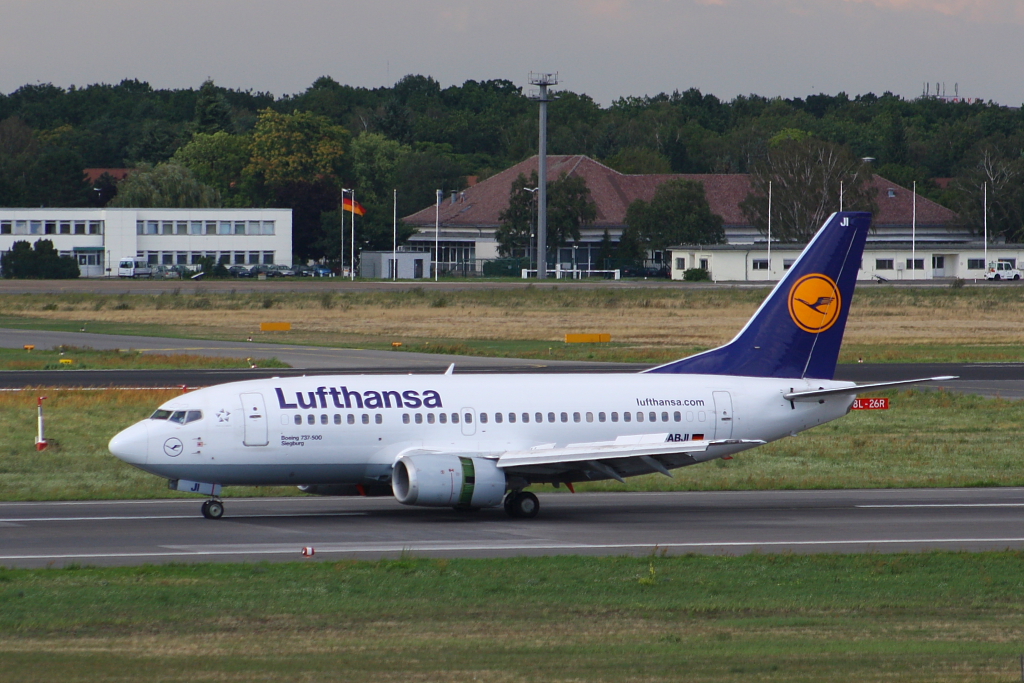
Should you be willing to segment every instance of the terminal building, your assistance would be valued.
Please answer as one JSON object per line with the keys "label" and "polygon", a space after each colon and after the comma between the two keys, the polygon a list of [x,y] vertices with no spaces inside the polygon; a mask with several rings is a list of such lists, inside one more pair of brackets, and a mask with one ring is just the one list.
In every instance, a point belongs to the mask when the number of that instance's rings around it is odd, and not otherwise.
{"label": "terminal building", "polygon": [[292,264],[292,215],[290,209],[177,209],[128,208],[102,209],[63,208],[0,208],[0,252],[8,251],[16,241],[51,240],[60,254],[75,257],[83,277],[117,277],[117,263],[123,258],[144,258],[149,264],[190,266],[207,256],[227,265]]}

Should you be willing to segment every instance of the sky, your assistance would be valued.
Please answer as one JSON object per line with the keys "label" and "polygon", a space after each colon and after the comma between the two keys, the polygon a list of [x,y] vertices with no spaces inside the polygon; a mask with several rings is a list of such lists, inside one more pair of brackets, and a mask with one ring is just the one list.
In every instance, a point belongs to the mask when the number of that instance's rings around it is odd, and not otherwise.
{"label": "sky", "polygon": [[26,84],[49,83],[64,87],[139,78],[157,88],[197,88],[207,77],[224,87],[269,92],[276,96],[303,92],[317,77],[327,75],[342,83],[367,87],[391,85],[405,74],[430,75],[446,87],[467,80],[507,79],[527,89],[529,71],[559,72],[559,88],[587,94],[605,107],[619,97],[651,95],[694,87],[725,100],[744,94],[789,97],[845,92],[850,95],[890,91],[910,99],[921,95],[925,82],[944,83],[946,94],[980,98],[1015,107],[1024,102],[1024,0],[435,0],[287,0],[0,0],[0,92],[9,93]]}

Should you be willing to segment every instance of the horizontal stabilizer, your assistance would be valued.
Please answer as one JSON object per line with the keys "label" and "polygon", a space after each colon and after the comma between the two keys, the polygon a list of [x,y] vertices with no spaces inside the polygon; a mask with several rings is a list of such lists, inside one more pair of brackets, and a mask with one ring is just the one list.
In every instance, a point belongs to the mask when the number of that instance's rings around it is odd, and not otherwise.
{"label": "horizontal stabilizer", "polygon": [[847,395],[858,394],[870,390],[889,389],[897,386],[936,381],[947,381],[957,379],[957,376],[940,376],[936,377],[859,385],[841,388],[797,391],[784,394],[783,398],[792,401],[815,401],[828,396]]}

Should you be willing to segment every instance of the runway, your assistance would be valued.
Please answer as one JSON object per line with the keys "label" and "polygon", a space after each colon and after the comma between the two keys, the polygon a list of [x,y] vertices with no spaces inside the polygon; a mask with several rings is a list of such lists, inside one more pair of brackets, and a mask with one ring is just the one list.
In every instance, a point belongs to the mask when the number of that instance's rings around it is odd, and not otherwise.
{"label": "runway", "polygon": [[316,560],[371,559],[409,554],[433,557],[501,557],[562,554],[643,555],[654,552],[715,554],[921,551],[935,549],[975,551],[1024,548],[1024,488],[918,489],[895,490],[541,494],[541,515],[533,520],[510,520],[500,508],[465,514],[448,509],[405,508],[390,498],[304,498],[226,499],[226,516],[217,522],[200,517],[199,500],[0,503],[0,565],[11,567],[64,566],[68,564],[117,565],[176,562],[302,561],[301,548],[314,547]]}

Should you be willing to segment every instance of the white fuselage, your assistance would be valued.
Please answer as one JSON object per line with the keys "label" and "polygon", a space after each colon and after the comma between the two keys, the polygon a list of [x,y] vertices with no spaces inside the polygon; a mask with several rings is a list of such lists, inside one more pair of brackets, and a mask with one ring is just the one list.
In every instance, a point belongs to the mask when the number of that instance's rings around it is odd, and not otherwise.
{"label": "white fuselage", "polygon": [[[109,449],[120,458],[144,470],[166,478],[234,485],[385,484],[390,481],[393,465],[400,456],[412,452],[464,453],[484,456],[550,444],[558,447],[572,443],[606,441],[629,435],[668,434],[668,440],[750,439],[770,442],[838,418],[850,411],[853,395],[838,395],[816,402],[790,402],[782,396],[790,391],[853,386],[848,382],[699,375],[621,374],[506,375],[340,375],[254,380],[211,387],[180,395],[161,406],[172,419],[145,419],[113,437]],[[752,447],[749,443],[710,446],[705,452],[668,459],[669,468],[721,457]],[[542,468],[534,480],[544,481]]]}

